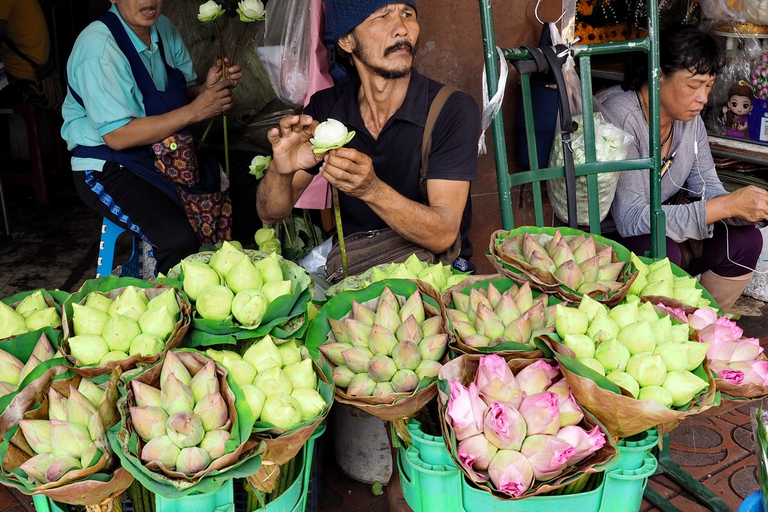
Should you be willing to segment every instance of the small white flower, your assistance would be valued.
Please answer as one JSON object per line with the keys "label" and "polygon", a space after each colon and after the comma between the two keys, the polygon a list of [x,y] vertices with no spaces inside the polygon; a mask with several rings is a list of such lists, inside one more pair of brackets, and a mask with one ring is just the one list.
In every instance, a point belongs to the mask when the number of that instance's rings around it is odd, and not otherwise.
{"label": "small white flower", "polygon": [[240,17],[240,20],[244,22],[253,22],[259,20],[264,20],[266,11],[263,3],[259,0],[243,0],[238,3],[238,7],[237,11]]}
{"label": "small white flower", "polygon": [[354,131],[348,132],[347,128],[340,122],[334,119],[330,119],[319,124],[315,129],[314,136],[310,141],[311,142],[315,153],[323,153],[333,149],[337,149],[343,146],[351,140],[356,135]]}
{"label": "small white flower", "polygon": [[272,159],[272,156],[255,156],[252,160],[249,169],[249,173],[253,175],[258,179],[264,176],[264,172],[268,167]]}
{"label": "small white flower", "polygon": [[225,12],[220,5],[213,0],[210,0],[200,5],[198,13],[198,19],[201,21],[206,23],[214,20],[220,16]]}

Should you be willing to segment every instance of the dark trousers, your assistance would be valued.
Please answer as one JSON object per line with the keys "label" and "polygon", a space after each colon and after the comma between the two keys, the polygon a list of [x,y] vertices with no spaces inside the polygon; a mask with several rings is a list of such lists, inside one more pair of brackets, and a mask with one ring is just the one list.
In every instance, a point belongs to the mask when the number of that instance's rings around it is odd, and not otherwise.
{"label": "dark trousers", "polygon": [[[94,172],[96,179],[104,188],[106,192],[130,219],[132,223],[138,226],[154,247],[154,256],[157,261],[157,271],[165,274],[173,266],[189,255],[198,252],[200,245],[193,229],[181,207],[152,185],[129,171],[115,164],[107,164],[102,172]],[[77,192],[86,205],[118,225],[125,226],[99,198],[85,182],[85,172],[74,171],[74,181]]]}
{"label": "dark trousers", "polygon": [[[698,241],[692,240],[679,244],[666,237],[666,253],[670,261],[683,268],[690,274],[694,276],[709,270],[722,277],[737,277],[750,273],[755,267],[762,250],[762,235],[754,225],[736,226],[730,225],[726,226],[721,222],[715,222],[713,238]],[[624,238],[616,232],[603,234],[619,242],[628,249],[640,255],[650,250],[650,234]],[[684,253],[691,256],[684,258]]]}

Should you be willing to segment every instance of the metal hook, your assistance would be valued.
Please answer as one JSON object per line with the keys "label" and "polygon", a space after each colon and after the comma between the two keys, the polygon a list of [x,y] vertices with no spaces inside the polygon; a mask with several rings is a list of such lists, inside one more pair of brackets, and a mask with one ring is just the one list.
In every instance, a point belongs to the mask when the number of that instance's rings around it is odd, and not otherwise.
{"label": "metal hook", "polygon": [[[542,0],[537,0],[536,6],[534,11],[535,17],[540,24],[544,25],[546,23],[541,20],[541,19],[538,14],[538,9],[540,4]],[[561,16],[556,20],[551,23],[557,23],[563,18],[567,11],[563,10]]]}

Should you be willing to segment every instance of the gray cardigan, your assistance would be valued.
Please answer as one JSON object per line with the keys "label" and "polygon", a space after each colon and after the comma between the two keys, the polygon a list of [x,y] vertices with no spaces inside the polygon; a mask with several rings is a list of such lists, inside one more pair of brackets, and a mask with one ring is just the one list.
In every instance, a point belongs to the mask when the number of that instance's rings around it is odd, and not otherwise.
{"label": "gray cardigan", "polygon": [[[689,122],[675,121],[670,153],[676,153],[674,162],[661,181],[661,197],[662,203],[673,196],[683,187],[687,189],[689,195],[704,199],[686,204],[661,206],[666,216],[666,236],[679,243],[688,239],[712,238],[713,224],[706,224],[705,200],[728,194],[717,176],[709,146],[705,126],[700,116]],[[649,170],[621,171],[611,212],[617,230],[622,237],[650,234],[650,193]],[[649,129],[635,91],[611,92],[599,96],[604,97],[602,110],[610,122],[634,136],[634,140],[626,155],[627,160],[649,156]]]}

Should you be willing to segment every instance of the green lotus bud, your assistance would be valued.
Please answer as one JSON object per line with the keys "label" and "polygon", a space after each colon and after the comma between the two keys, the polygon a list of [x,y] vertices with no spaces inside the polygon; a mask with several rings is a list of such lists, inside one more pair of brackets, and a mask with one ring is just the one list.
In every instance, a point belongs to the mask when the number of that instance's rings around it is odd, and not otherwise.
{"label": "green lotus bud", "polygon": [[162,364],[160,380],[161,389],[169,374],[171,373],[185,385],[189,385],[191,381],[192,377],[187,368],[184,364],[173,351],[168,351]]}
{"label": "green lotus bud", "polygon": [[284,280],[278,257],[276,253],[270,253],[268,256],[260,260],[254,262],[254,265],[261,275],[263,283],[276,282]]}
{"label": "green lotus bud", "polygon": [[400,369],[395,374],[390,381],[396,393],[408,393],[414,391],[418,386],[419,382],[419,378],[414,371],[407,369]]}
{"label": "green lotus bud", "polygon": [[63,455],[57,457],[50,462],[50,466],[45,470],[45,481],[49,483],[56,482],[62,478],[68,471],[72,470],[81,469],[79,457],[75,457],[67,455]]}
{"label": "green lotus bud", "polygon": [[659,355],[664,362],[667,371],[680,371],[685,370],[688,365],[688,349],[685,342],[679,342],[667,341],[665,342],[657,343],[654,349],[654,354]]}
{"label": "green lotus bud", "polygon": [[0,350],[0,381],[8,382],[14,385],[18,385],[20,381],[20,374],[24,367],[24,364],[17,358],[11,354],[1,349]]}
{"label": "green lotus bud", "polygon": [[48,414],[49,420],[55,419],[61,421],[66,421],[67,417],[67,404],[68,400],[61,394],[51,387],[48,392]]}
{"label": "green lotus bud", "polygon": [[492,310],[488,308],[483,303],[479,303],[476,312],[476,325],[478,332],[492,340],[504,336],[505,327],[501,320],[494,314]]}
{"label": "green lotus bud", "polygon": [[662,385],[666,377],[667,369],[663,359],[658,355],[648,352],[642,352],[632,356],[628,361],[626,370],[638,383],[641,387],[650,386],[658,386]]}
{"label": "green lotus bud", "polygon": [[614,281],[618,280],[621,273],[625,266],[625,262],[620,261],[618,262],[610,263],[606,265],[601,266],[599,273],[599,280]]}
{"label": "green lotus bud", "polygon": [[174,470],[177,458],[180,452],[179,447],[174,444],[167,435],[151,439],[144,447],[141,452],[141,460],[146,463],[155,462],[169,470]]}
{"label": "green lotus bud", "polygon": [[268,397],[274,395],[279,394],[290,395],[293,389],[291,381],[286,373],[278,367],[272,367],[258,374],[254,380],[254,385],[260,388]]}
{"label": "green lotus bud", "polygon": [[445,353],[448,341],[448,337],[447,334],[436,334],[434,335],[428,336],[421,340],[418,345],[422,360],[428,360],[439,361]]}
{"label": "green lotus bud", "polygon": [[319,347],[320,350],[331,363],[335,365],[344,365],[345,361],[342,354],[343,350],[351,349],[353,345],[346,343],[325,343]]}
{"label": "green lotus bud", "polygon": [[689,340],[689,326],[686,324],[673,324],[670,329],[670,341],[676,341],[683,342]]}
{"label": "green lotus bud", "polygon": [[226,284],[229,289],[236,294],[244,290],[260,290],[267,298],[271,300],[269,295],[263,285],[265,284],[259,271],[249,259],[246,257],[241,259],[235,264],[231,268],[226,275]]}
{"label": "green lotus bud", "polygon": [[24,436],[30,447],[34,450],[36,454],[52,453],[53,449],[52,445],[51,430],[51,425],[49,421],[43,420],[29,420],[23,419],[18,422]]}
{"label": "green lotus bud", "polygon": [[424,322],[426,316],[423,303],[420,292],[417,290],[411,295],[409,297],[401,308],[399,313],[401,321],[404,322],[412,315],[419,325]]}
{"label": "green lotus bud", "polygon": [[233,266],[242,260],[247,258],[244,252],[236,248],[230,243],[228,241],[224,241],[220,249],[218,250],[212,255],[208,265],[215,270],[216,270],[219,275],[226,276]]}
{"label": "green lotus bud", "polygon": [[[140,316],[138,320],[138,324],[143,333],[147,333],[154,334],[163,340],[167,339],[175,329],[175,319],[164,305],[158,308],[149,309]],[[198,312],[200,312],[200,306],[201,302],[197,302]],[[207,304],[208,300],[204,298],[204,303]],[[202,293],[205,298],[205,290]]]}
{"label": "green lotus bud", "polygon": [[597,313],[587,329],[587,335],[595,341],[600,342],[605,340],[614,338],[619,335],[620,327],[608,315],[606,311],[601,311]]}
{"label": "green lotus bud", "polygon": [[316,389],[317,385],[317,376],[314,368],[312,358],[308,358],[300,362],[288,365],[283,368],[284,373],[287,375],[291,383],[293,389],[304,388]]}
{"label": "green lotus bud", "polygon": [[224,356],[221,364],[226,368],[232,377],[239,385],[252,384],[257,374],[257,370],[249,363],[238,358],[237,359]]}
{"label": "green lotus bud", "polygon": [[54,458],[49,452],[31,457],[18,467],[25,472],[33,483],[42,484],[47,482],[45,475],[46,471],[50,466]]}
{"label": "green lotus bud", "polygon": [[101,459],[103,452],[96,444],[92,444],[89,448],[86,449],[81,457],[80,462],[82,468],[87,468],[91,467],[97,463]]}
{"label": "green lotus bud", "polygon": [[354,348],[343,351],[342,354],[346,365],[355,373],[362,373],[367,372],[368,365],[373,355],[372,351],[364,347],[352,347]]}
{"label": "green lotus bud", "polygon": [[442,318],[439,316],[434,316],[424,321],[421,325],[422,337],[427,338],[434,335],[445,334],[442,325]]}
{"label": "green lotus bud", "polygon": [[415,370],[421,362],[421,353],[418,346],[414,343],[406,340],[397,344],[392,351],[392,358],[396,364],[398,369],[402,369]]}
{"label": "green lotus bud", "polygon": [[569,260],[558,266],[554,273],[554,278],[566,286],[573,289],[578,289],[584,281],[584,276],[582,271],[578,264],[574,260]]}
{"label": "green lotus bud", "polygon": [[126,352],[130,350],[131,343],[134,338],[143,332],[137,322],[127,316],[119,314],[114,314],[105,324],[101,336],[107,344],[110,350]]}
{"label": "green lotus bud", "polygon": [[669,258],[663,258],[665,259],[658,260],[648,265],[648,275],[647,275],[649,282],[661,280],[666,280],[671,283],[674,279],[674,275],[671,269]]}
{"label": "green lotus bud", "polygon": [[638,321],[638,313],[639,307],[636,302],[631,302],[616,306],[608,312],[608,315],[620,328]]}
{"label": "green lotus bud", "polygon": [[345,389],[349,387],[352,380],[356,374],[345,365],[338,365],[333,368],[331,377],[337,387]]}
{"label": "green lotus bud", "polygon": [[673,298],[681,301],[687,304],[696,305],[700,300],[702,296],[703,289],[699,288],[674,288],[673,291]]}
{"label": "green lotus bud", "polygon": [[36,356],[32,355],[24,365],[20,373],[18,379],[21,384],[27,376],[38,366],[42,363]]}
{"label": "green lotus bud", "polygon": [[195,402],[198,403],[206,396],[215,394],[220,392],[220,386],[216,371],[216,365],[213,360],[209,360],[205,365],[190,381],[189,387],[192,392]]}
{"label": "green lotus bud", "polygon": [[181,449],[176,461],[176,470],[187,475],[193,475],[205,469],[211,463],[211,457],[205,450],[199,447],[187,447],[182,449]]}
{"label": "green lotus bud", "polygon": [[573,350],[576,358],[592,358],[595,354],[595,343],[587,335],[579,334],[566,334],[563,338],[563,344]]}
{"label": "green lotus bud", "polygon": [[70,352],[76,359],[79,366],[86,366],[99,364],[100,360],[110,351],[108,345],[100,335],[90,334],[84,334],[71,337],[68,340]]}
{"label": "green lotus bud", "polygon": [[70,385],[66,411],[67,419],[66,421],[79,424],[85,427],[88,427],[91,417],[96,414],[96,406],[99,404],[94,404],[84,395],[75,388]]}
{"label": "green lotus bud", "polygon": [[438,362],[433,360],[423,359],[422,361],[416,369],[415,372],[419,379],[420,380],[424,380],[432,377],[436,377],[443,365]]}
{"label": "green lotus bud", "polygon": [[161,398],[162,408],[171,416],[177,412],[187,412],[192,410],[194,406],[194,397],[188,386],[178,379],[174,373],[169,373],[164,381],[161,380]]}
{"label": "green lotus bud", "polygon": [[669,316],[663,316],[653,321],[649,324],[651,328],[655,335],[655,340],[657,343],[669,341],[671,338],[671,329],[672,325],[671,320]]}
{"label": "green lotus bud", "polygon": [[585,313],[590,323],[593,321],[598,313],[601,312],[607,313],[607,309],[604,305],[588,296],[583,296],[579,305],[577,309]]}
{"label": "green lotus bud", "polygon": [[409,315],[400,325],[395,332],[396,339],[401,342],[404,341],[410,341],[417,343],[421,340],[423,335],[418,320],[413,315]]}
{"label": "green lotus bud", "polygon": [[505,326],[520,316],[520,314],[516,306],[514,299],[511,294],[506,292],[500,296],[499,301],[494,310],[496,315]]}
{"label": "green lotus bud", "polygon": [[242,384],[240,386],[245,396],[247,402],[255,420],[259,419],[267,395],[258,387],[252,384]]}
{"label": "green lotus bud", "polygon": [[[378,324],[374,323],[371,332],[369,344],[370,353],[378,355],[390,355],[394,347],[397,343],[397,339],[394,333],[388,329]],[[338,364],[345,364],[343,360]]]}
{"label": "green lotus bud", "polygon": [[378,382],[372,391],[371,396],[377,397],[386,396],[396,393],[390,382]]}
{"label": "green lotus bud", "polygon": [[197,414],[189,411],[179,411],[170,415],[166,421],[166,430],[168,439],[174,443],[177,447],[182,448],[195,446],[203,439],[205,432],[201,419]]}
{"label": "green lotus bud", "polygon": [[618,341],[626,346],[632,355],[642,352],[653,352],[655,345],[655,336],[649,324],[644,322],[637,322],[623,326],[617,337]]}
{"label": "green lotus bud", "polygon": [[247,327],[255,327],[259,325],[269,306],[269,300],[261,291],[253,289],[244,289],[235,295],[231,307],[232,313],[239,323]]}
{"label": "green lotus bud", "polygon": [[194,414],[199,417],[205,431],[210,431],[224,427],[229,424],[229,411],[226,403],[220,393],[213,394],[204,396],[195,406],[194,410]]}
{"label": "green lotus bud", "polygon": [[453,291],[451,297],[452,295],[453,304],[456,310],[460,311],[467,314],[469,310],[469,296],[459,292]]}
{"label": "green lotus bud", "polygon": [[63,357],[62,355],[56,356],[55,351],[53,347],[47,337],[43,334],[38,339],[33,350],[32,355],[42,362],[47,361],[55,357]]}
{"label": "green lotus bud", "polygon": [[372,327],[362,322],[360,322],[351,318],[345,318],[343,322],[351,342],[353,346],[357,346],[368,347],[370,340]]}
{"label": "green lotus bud", "polygon": [[603,376],[605,376],[606,372],[605,367],[598,360],[593,357],[585,357],[583,358],[578,358],[578,361]]}
{"label": "green lotus bud", "polygon": [[106,429],[104,423],[102,419],[98,414],[93,414],[88,421],[87,429],[89,433],[90,439],[95,440],[101,440],[106,439]]}
{"label": "green lotus bud", "polygon": [[155,334],[147,333],[142,333],[137,336],[131,341],[128,352],[129,355],[139,354],[143,357],[150,357],[161,353],[165,348],[165,342]]}
{"label": "green lotus bud", "polygon": [[163,292],[148,301],[147,306],[148,311],[162,306],[165,306],[170,315],[175,319],[180,311],[180,308],[176,294],[176,290],[173,288],[168,288]]}
{"label": "green lotus bud", "polygon": [[157,437],[164,436],[167,434],[166,423],[169,418],[168,414],[161,408],[157,407],[130,407],[131,420],[135,431],[145,442]]}
{"label": "green lotus bud", "polygon": [[254,236],[254,240],[256,244],[260,246],[266,242],[272,239],[276,238],[275,230],[271,228],[262,228],[257,230]]}
{"label": "green lotus bud", "polygon": [[411,254],[402,264],[410,270],[414,275],[418,275],[422,271],[427,268],[428,264],[419,260],[415,254]]}
{"label": "green lotus bud", "polygon": [[639,385],[633,377],[627,373],[622,371],[615,370],[610,372],[606,376],[606,378],[617,385],[628,391],[633,398],[637,398],[639,391]]}
{"label": "green lotus bud", "polygon": [[108,298],[107,296],[102,293],[94,291],[87,294],[85,303],[84,304],[85,306],[100,310],[106,313],[109,309],[113,302],[113,299]]}
{"label": "green lotus bud", "polygon": [[302,361],[301,351],[296,344],[296,339],[291,339],[277,346],[280,353],[282,365],[286,366],[300,362]]}
{"label": "green lotus bud", "polygon": [[332,149],[336,149],[341,147],[350,141],[355,134],[355,131],[348,131],[346,127],[340,122],[331,118],[319,124],[314,131],[314,137],[310,139],[314,153],[323,153]]}
{"label": "green lotus bud", "polygon": [[122,314],[136,321],[138,320],[139,316],[147,310],[148,301],[143,291],[134,286],[127,286],[124,290],[113,302],[106,313],[110,316],[117,314]]}
{"label": "green lotus bud", "polygon": [[389,302],[383,302],[378,308],[375,314],[373,326],[379,325],[392,332],[396,332],[401,322],[397,311],[391,306]]}
{"label": "green lotus bud", "polygon": [[672,398],[672,405],[676,407],[682,407],[692,400],[695,395],[708,388],[708,382],[688,371],[672,371],[667,373],[662,387],[669,392]]}
{"label": "green lotus bud", "polygon": [[250,364],[260,373],[273,367],[281,367],[283,364],[279,349],[274,343],[271,337],[267,335],[259,341],[250,346],[247,351],[243,354],[243,360]]}
{"label": "green lotus bud", "polygon": [[48,308],[48,306],[43,295],[42,290],[37,290],[27,296],[19,302],[15,309],[16,313],[23,316],[24,318],[28,318],[33,313],[40,310]]}
{"label": "green lotus bud", "polygon": [[270,303],[279,297],[285,295],[291,295],[292,282],[288,280],[284,280],[278,282],[266,283],[262,286],[261,290],[263,294],[267,297]]}
{"label": "green lotus bud", "polygon": [[72,304],[73,312],[72,320],[74,333],[76,336],[86,334],[101,335],[104,327],[110,317],[102,311],[75,303],[76,304]]}
{"label": "green lotus bud", "polygon": [[201,290],[210,285],[222,285],[222,278],[216,271],[207,264],[199,262],[182,260],[181,263],[183,275],[183,287],[184,291],[192,301],[196,301]]}
{"label": "green lotus bud", "polygon": [[672,297],[674,293],[672,286],[671,281],[664,281],[661,280],[657,281],[650,281],[643,289],[640,294],[641,297],[650,296],[659,296]]}
{"label": "green lotus bud", "polygon": [[237,352],[226,350],[221,350],[207,349],[205,354],[218,363],[222,364],[224,356],[234,359],[241,360],[242,358]]}
{"label": "green lotus bud", "polygon": [[372,326],[375,318],[375,313],[365,306],[364,306],[353,299],[352,304],[352,314],[353,318],[367,325]]}
{"label": "green lotus bud", "polygon": [[638,274],[637,276],[630,286],[628,293],[639,296],[644,288],[648,285],[648,282],[646,276],[642,274]]}
{"label": "green lotus bud", "polygon": [[445,277],[443,264],[439,263],[438,264],[429,266],[417,275],[418,279],[428,283],[437,290],[440,290],[444,288],[447,282]]}
{"label": "green lotus bud", "polygon": [[563,338],[565,334],[586,334],[589,323],[587,315],[582,311],[575,308],[569,308],[559,304],[556,307],[556,329],[559,336]]}
{"label": "green lotus bud", "polygon": [[486,347],[491,345],[491,340],[481,334],[475,334],[462,339],[462,342],[468,346],[477,348],[478,347]]}
{"label": "green lotus bud", "polygon": [[307,388],[300,388],[292,390],[291,397],[293,398],[298,402],[301,408],[301,421],[309,421],[321,415],[326,405],[325,401],[319,393],[313,389]]}
{"label": "green lotus bud", "polygon": [[389,382],[391,379],[398,369],[395,363],[391,358],[384,355],[375,355],[370,361],[368,367],[368,373],[373,380],[377,382]]}
{"label": "green lotus bud", "polygon": [[63,455],[70,455],[79,461],[85,449],[91,445],[92,441],[88,429],[84,426],[76,423],[54,420],[50,420],[50,435],[53,457],[59,457]]}
{"label": "green lotus bud", "polygon": [[625,369],[631,355],[628,349],[618,341],[613,339],[602,341],[596,348],[594,357],[601,363],[607,372],[616,371],[614,370],[622,371]]}
{"label": "green lotus bud", "polygon": [[346,393],[351,396],[372,396],[373,392],[377,385],[377,383],[366,373],[359,373],[352,378],[349,385],[346,390]]}
{"label": "green lotus bud", "polygon": [[591,237],[584,239],[583,235],[581,235],[570,242],[569,246],[573,253],[573,259],[578,263],[579,263],[595,256],[596,252],[594,241],[595,240]]}
{"label": "green lotus bud", "polygon": [[302,421],[302,412],[300,403],[288,394],[278,394],[276,395],[268,396],[264,404],[261,415],[261,420],[271,424],[277,428],[287,430],[292,428]]}
{"label": "green lotus bud", "polygon": [[687,348],[687,364],[684,369],[688,371],[693,371],[701,364],[705,358],[710,345],[709,343],[694,342],[690,341],[683,342]]}
{"label": "green lotus bud", "polygon": [[196,307],[197,313],[203,318],[222,322],[230,317],[232,304],[234,298],[234,294],[228,287],[221,285],[210,285],[200,290],[197,298]]}
{"label": "green lotus bud", "polygon": [[469,296],[469,300],[468,311],[466,312],[468,317],[471,322],[476,322],[476,318],[477,310],[480,304],[481,304],[490,311],[493,311],[493,308],[485,295],[477,289],[471,288]]}
{"label": "green lotus bud", "polygon": [[45,308],[36,311],[30,312],[26,319],[25,325],[28,330],[32,331],[50,326],[54,329],[57,329],[61,327],[61,318],[57,310],[53,307]]}
{"label": "green lotus bud", "polygon": [[659,314],[655,310],[653,304],[649,302],[646,302],[641,304],[638,308],[638,321],[644,321],[650,323],[654,322],[660,319]]}
{"label": "green lotus bud", "polygon": [[207,432],[201,441],[199,447],[205,450],[213,461],[225,454],[226,448],[226,441],[230,439],[231,435],[227,430],[214,430],[213,431]]}
{"label": "green lotus bud", "polygon": [[98,407],[104,397],[105,391],[103,388],[87,379],[81,379],[77,389],[84,396],[95,406]]}
{"label": "green lotus bud", "polygon": [[669,392],[661,386],[655,386],[647,386],[640,389],[637,399],[640,400],[652,400],[661,403],[664,407],[669,408],[672,406],[673,400]]}
{"label": "green lotus bud", "polygon": [[531,255],[534,251],[537,251],[548,254],[546,250],[537,239],[530,234],[526,232],[524,235],[523,244],[523,254],[526,259],[530,259]]}
{"label": "green lotus bud", "polygon": [[26,318],[12,309],[11,307],[0,301],[0,339],[2,339],[21,334],[27,332],[26,323]]}
{"label": "green lotus bud", "polygon": [[538,269],[546,273],[554,273],[557,268],[554,262],[546,253],[539,251],[533,251],[529,259],[528,264],[536,269]]}

